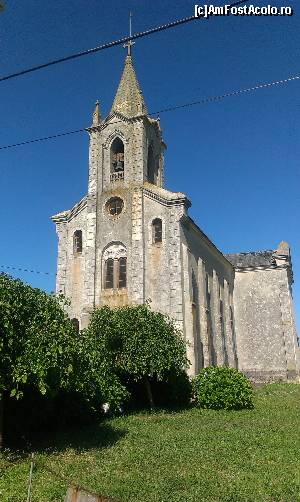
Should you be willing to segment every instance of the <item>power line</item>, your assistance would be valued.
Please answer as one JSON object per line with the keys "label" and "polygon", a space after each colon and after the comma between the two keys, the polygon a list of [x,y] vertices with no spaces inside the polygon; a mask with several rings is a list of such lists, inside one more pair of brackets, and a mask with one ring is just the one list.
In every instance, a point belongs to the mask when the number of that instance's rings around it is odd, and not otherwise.
{"label": "power line", "polygon": [[161,110],[156,112],[156,114],[168,112],[183,108],[190,107],[196,105],[204,104],[224,99],[228,97],[231,97],[261,89],[284,84],[293,81],[300,79],[300,75],[289,77],[288,78],[272,82],[259,84],[255,86],[234,91],[220,95],[206,98],[196,101],[180,105],[175,106]]}
{"label": "power line", "polygon": [[[172,28],[182,25],[195,20],[205,19],[202,17],[189,16],[179,20],[173,21],[163,25],[156,27],[116,40],[100,45],[100,46],[83,51],[61,58],[33,67],[25,69],[20,71],[0,78],[0,82],[11,79],[46,68],[51,66],[91,54],[123,44],[133,40],[141,38]],[[250,0],[240,0],[233,3],[228,6],[230,8],[240,5],[249,1]]]}
{"label": "power line", "polygon": [[19,143],[8,145],[0,147],[0,151],[1,149],[5,149],[12,148],[22,146],[32,143],[49,140],[51,139],[55,139],[59,137],[75,134],[82,132],[86,132],[86,128],[81,129],[58,133],[57,134],[45,137],[32,139],[30,140],[26,140]]}
{"label": "power line", "polygon": [[48,275],[56,275],[55,273],[51,272],[41,271],[30,269],[18,267],[11,266],[5,265],[0,265],[0,268],[9,270],[25,272],[37,274]]}
{"label": "power line", "polygon": [[[150,116],[154,116],[163,113],[174,111],[185,108],[191,107],[197,105],[206,104],[219,101],[228,97],[232,97],[262,89],[285,84],[293,81],[300,80],[300,75],[296,75],[288,78],[266,83],[258,84],[254,86],[242,89],[229,92],[221,95],[213,96],[205,98],[199,100],[170,107],[153,112],[149,113]],[[75,134],[82,132],[86,132],[86,127],[81,129],[58,133],[54,135],[28,140],[13,144],[2,146],[0,146],[0,150],[18,147],[33,143],[54,139],[64,136]],[[117,123],[123,121],[118,121]]]}

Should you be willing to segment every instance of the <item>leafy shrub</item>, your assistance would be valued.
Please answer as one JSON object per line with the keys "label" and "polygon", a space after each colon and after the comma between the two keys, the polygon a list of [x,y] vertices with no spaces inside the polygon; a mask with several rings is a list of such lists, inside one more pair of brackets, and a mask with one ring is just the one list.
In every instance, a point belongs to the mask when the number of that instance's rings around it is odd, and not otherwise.
{"label": "leafy shrub", "polygon": [[253,408],[253,390],[250,381],[240,372],[233,368],[227,367],[215,367],[211,366],[203,369],[193,380],[193,390],[196,403],[200,408],[223,409],[234,409]]}

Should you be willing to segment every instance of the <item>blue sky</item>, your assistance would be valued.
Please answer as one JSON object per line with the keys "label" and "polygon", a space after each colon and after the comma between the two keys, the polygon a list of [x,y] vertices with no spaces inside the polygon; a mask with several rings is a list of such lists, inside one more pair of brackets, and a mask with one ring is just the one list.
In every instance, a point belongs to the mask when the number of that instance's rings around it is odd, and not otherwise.
{"label": "blue sky", "polygon": [[[161,114],[161,123],[168,146],[166,157],[166,184],[168,189],[186,192],[193,204],[190,213],[204,231],[223,252],[234,252],[275,249],[281,240],[287,240],[292,247],[295,283],[294,294],[299,326],[300,314],[299,218],[300,122],[300,80],[285,85],[274,87],[213,103]],[[134,48],[135,65],[149,111],[153,111],[266,82],[277,80],[300,74],[300,14],[295,1],[282,0],[271,5],[290,5],[295,8],[295,16],[282,18],[228,17],[197,21],[137,41]],[[1,235],[0,264],[51,272],[51,276],[17,272],[12,273],[37,287],[54,291],[57,244],[57,238],[50,216],[73,205],[87,192],[88,138],[85,133],[36,144],[0,151],[0,172],[1,194],[0,207]],[[194,3],[187,1],[144,1],[58,0],[53,2],[6,0],[7,9],[0,17],[1,76],[125,36],[128,32],[128,13],[132,10],[134,32],[194,14]],[[25,140],[89,126],[95,101],[100,99],[103,115],[108,114],[122,71],[125,52],[120,46],[103,52],[0,83],[0,146]],[[258,6],[269,2],[253,1]]]}

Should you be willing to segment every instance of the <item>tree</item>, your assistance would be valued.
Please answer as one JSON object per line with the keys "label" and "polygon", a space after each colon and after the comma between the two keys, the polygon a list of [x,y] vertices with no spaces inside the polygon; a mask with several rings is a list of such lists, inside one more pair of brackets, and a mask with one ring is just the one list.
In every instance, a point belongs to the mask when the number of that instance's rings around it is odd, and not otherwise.
{"label": "tree", "polygon": [[[56,297],[11,278],[5,274],[0,274],[0,397],[0,407],[3,426],[3,395],[5,391],[10,397],[21,398],[23,394],[22,388],[25,384],[35,386],[43,394],[55,388],[66,388],[73,370],[72,366],[76,334],[71,322],[67,317],[63,309],[65,301],[62,297]],[[3,431],[0,427],[0,448],[3,444]]]}
{"label": "tree", "polygon": [[96,395],[117,404],[127,396],[126,390],[121,384],[109,365],[95,348],[93,339],[84,334],[78,335],[72,323],[68,318],[64,309],[67,301],[61,296],[56,297],[11,278],[5,274],[0,274],[0,447],[3,447],[3,397],[5,393],[12,397],[19,399],[23,394],[24,385],[37,388],[42,394],[54,392],[60,389],[73,390],[80,392],[88,399]]}
{"label": "tree", "polygon": [[170,372],[179,374],[189,365],[186,356],[186,346],[181,334],[169,317],[159,312],[155,312],[147,305],[129,306],[113,309],[106,306],[94,311],[88,329],[89,336],[97,341],[98,350],[102,352],[102,358],[105,358],[118,374],[129,374],[136,380],[143,380],[151,409],[154,405],[152,391],[149,377],[155,377],[159,380],[163,380]]}

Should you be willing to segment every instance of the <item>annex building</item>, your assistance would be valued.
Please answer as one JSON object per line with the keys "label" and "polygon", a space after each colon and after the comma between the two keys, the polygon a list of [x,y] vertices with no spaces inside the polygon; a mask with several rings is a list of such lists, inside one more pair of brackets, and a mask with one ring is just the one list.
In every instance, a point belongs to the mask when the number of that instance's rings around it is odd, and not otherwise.
{"label": "annex building", "polygon": [[94,308],[106,304],[114,307],[151,301],[151,309],[161,311],[174,318],[188,342],[187,348],[191,376],[207,365],[227,365],[236,367],[258,382],[273,379],[294,379],[299,375],[300,359],[293,309],[292,290],[293,277],[290,251],[287,243],[281,242],[276,250],[224,255],[189,216],[188,211],[191,204],[184,193],[168,191],[164,185],[164,151],[166,147],[159,120],[150,117],[135,73],[129,41],[123,74],[109,115],[102,119],[98,102],[94,111],[92,125],[87,130],[90,137],[88,194],[72,208],[53,216],[59,240],[56,290],[70,299],[69,315],[80,328],[85,327]]}

